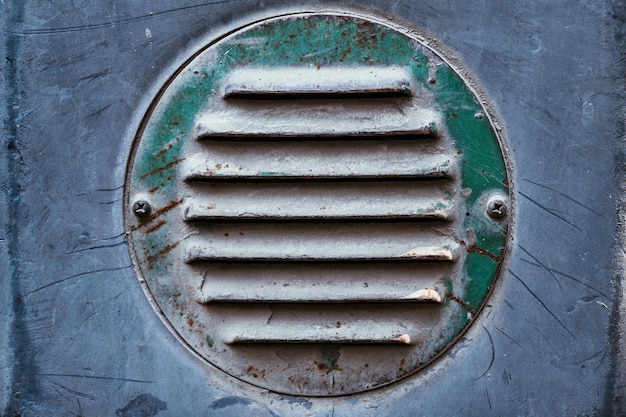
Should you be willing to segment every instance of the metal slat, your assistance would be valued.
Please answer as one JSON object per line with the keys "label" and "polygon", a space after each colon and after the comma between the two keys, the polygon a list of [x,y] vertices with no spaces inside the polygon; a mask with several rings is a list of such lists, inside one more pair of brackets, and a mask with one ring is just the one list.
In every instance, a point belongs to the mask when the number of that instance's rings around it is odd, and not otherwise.
{"label": "metal slat", "polygon": [[270,343],[291,344],[314,343],[361,344],[413,345],[417,342],[416,337],[400,330],[395,330],[387,325],[376,325],[372,322],[367,322],[358,327],[346,327],[341,329],[311,328],[297,328],[293,325],[288,333],[281,329],[252,329],[244,333],[227,335],[223,342],[229,345],[238,344],[266,344]]}
{"label": "metal slat", "polygon": [[183,212],[185,221],[237,219],[323,219],[406,218],[448,220],[452,215],[454,206],[451,190],[432,182],[343,182],[321,183],[230,183],[202,184],[195,187],[197,193],[186,201]]}
{"label": "metal slat", "polygon": [[440,298],[445,297],[443,280],[453,273],[454,264],[397,262],[368,263],[348,262],[286,262],[240,263],[220,262],[205,264],[194,269],[195,282],[202,282],[198,299],[201,303],[222,302],[327,302],[338,303],[354,301],[390,302],[397,301],[425,301],[438,302],[438,297],[434,294],[412,294],[427,289],[436,291]]}
{"label": "metal slat", "polygon": [[405,68],[396,66],[384,67],[369,67],[306,67],[302,68],[286,67],[252,67],[240,68],[232,71],[225,85],[223,93],[224,97],[242,97],[296,95],[343,95],[347,94],[404,95],[411,95],[411,75]]}
{"label": "metal slat", "polygon": [[433,110],[409,105],[399,102],[405,99],[381,99],[372,104],[367,100],[325,100],[305,101],[301,100],[269,101],[265,100],[249,101],[213,109],[200,115],[194,126],[194,135],[200,138],[221,137],[227,136],[253,138],[315,136],[329,137],[373,135],[403,135],[432,136],[436,131],[436,127],[439,123],[438,113]]}
{"label": "metal slat", "polygon": [[206,278],[202,287],[202,302],[206,303],[223,302],[241,302],[328,303],[369,302],[384,303],[412,302],[425,303],[442,303],[443,298],[438,291],[428,288],[414,288],[404,291],[400,288],[378,288],[383,286],[373,285],[367,288],[360,286],[342,286],[340,290],[331,286],[319,286],[309,283],[305,284],[293,283],[279,283],[260,289],[258,285],[250,285],[246,287],[235,285],[231,282],[218,281]]}
{"label": "metal slat", "polygon": [[391,140],[382,138],[378,140],[341,140],[320,142],[300,139],[287,141],[257,141],[203,140],[203,153],[189,156],[182,165],[183,176],[186,181],[216,179],[254,179],[295,178],[300,179],[313,178],[318,179],[347,177],[356,178],[374,178],[383,176],[397,178],[448,178],[454,175],[456,156],[448,153],[432,141],[412,140]]}
{"label": "metal slat", "polygon": [[248,344],[271,343],[302,344],[336,343],[341,344],[355,344],[412,345],[424,340],[430,330],[438,321],[443,311],[440,304],[410,304],[402,303],[374,305],[367,303],[341,303],[330,306],[326,304],[266,304],[244,303],[219,303],[205,306],[213,311],[221,313],[225,318],[219,337],[227,344]]}
{"label": "metal slat", "polygon": [[453,261],[458,257],[459,245],[451,238],[443,236],[432,225],[409,223],[373,223],[262,223],[224,224],[216,223],[200,227],[200,234],[188,237],[186,245],[186,262],[223,260],[238,261],[271,260],[297,261],[318,260],[368,261],[385,260]]}

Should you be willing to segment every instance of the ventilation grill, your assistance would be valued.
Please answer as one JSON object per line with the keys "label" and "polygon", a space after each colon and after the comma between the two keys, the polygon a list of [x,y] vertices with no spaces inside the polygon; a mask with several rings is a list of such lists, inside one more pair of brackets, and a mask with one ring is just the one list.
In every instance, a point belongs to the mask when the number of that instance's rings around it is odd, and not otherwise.
{"label": "ventilation grill", "polygon": [[[186,261],[201,284],[198,301],[236,315],[221,329],[224,344],[290,343],[416,344],[436,322],[433,318],[446,296],[443,280],[453,276],[459,254],[454,221],[456,155],[451,145],[437,129],[441,122],[440,115],[423,104],[428,102],[412,84],[410,73],[400,67],[310,68],[244,68],[233,71],[223,85],[220,96],[195,122],[196,153],[187,156],[182,169],[187,188],[183,210],[185,223],[195,232],[185,242]],[[269,306],[273,313],[270,319],[259,317],[251,306]]]}

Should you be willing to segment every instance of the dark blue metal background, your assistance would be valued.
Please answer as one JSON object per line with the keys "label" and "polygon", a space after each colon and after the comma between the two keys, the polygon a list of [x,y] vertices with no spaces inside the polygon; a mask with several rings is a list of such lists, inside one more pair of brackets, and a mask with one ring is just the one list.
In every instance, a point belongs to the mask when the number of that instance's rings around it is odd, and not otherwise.
{"label": "dark blue metal background", "polygon": [[623,271],[618,268],[624,252],[618,234],[618,214],[623,167],[625,5],[620,1],[440,1],[361,1],[359,5],[401,17],[448,47],[473,73],[496,106],[510,144],[517,209],[513,245],[506,268],[484,312],[456,346],[425,371],[386,388],[353,396],[323,399],[299,398],[271,393],[233,380],[196,358],[164,326],[143,294],[132,267],[122,226],[122,196],[125,167],[133,135],[152,97],[175,68],[204,42],[246,20],[276,13],[276,7],[300,4],[305,10],[324,1],[206,1],[188,0],[144,2],[74,0],[56,1],[0,1],[0,48],[2,139],[0,171],[0,376],[0,415],[8,416],[374,416],[455,415],[534,416],[618,415],[625,412],[619,336],[626,320],[620,316]]}

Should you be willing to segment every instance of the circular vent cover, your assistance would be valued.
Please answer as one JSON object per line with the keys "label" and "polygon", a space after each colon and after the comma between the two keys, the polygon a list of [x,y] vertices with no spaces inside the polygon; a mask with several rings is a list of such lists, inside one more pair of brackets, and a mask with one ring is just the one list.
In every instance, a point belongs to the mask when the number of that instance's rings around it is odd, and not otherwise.
{"label": "circular vent cover", "polygon": [[393,382],[422,368],[453,343],[472,322],[490,292],[504,255],[511,212],[506,168],[497,133],[484,106],[455,70],[418,36],[382,20],[341,13],[304,13],[277,17],[246,26],[206,46],[183,65],[155,100],[136,137],[126,181],[126,223],[133,258],[146,292],[173,331],[201,357],[234,377],[268,389],[289,394],[318,396],[354,393]]}

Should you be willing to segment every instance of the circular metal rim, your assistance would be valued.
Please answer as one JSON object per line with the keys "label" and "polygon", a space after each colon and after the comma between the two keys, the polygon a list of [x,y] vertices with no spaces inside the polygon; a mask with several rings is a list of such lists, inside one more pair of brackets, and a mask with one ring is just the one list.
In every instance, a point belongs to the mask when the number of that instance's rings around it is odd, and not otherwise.
{"label": "circular metal rim", "polygon": [[[475,323],[497,284],[511,247],[516,211],[514,193],[514,184],[512,180],[513,165],[501,124],[492,105],[469,71],[448,51],[431,38],[412,28],[410,23],[401,22],[397,19],[359,11],[334,9],[322,9],[313,11],[293,11],[282,14],[274,14],[232,29],[206,43],[185,61],[178,68],[167,80],[154,97],[137,130],[133,139],[126,169],[123,204],[124,222],[127,237],[132,223],[131,209],[134,202],[130,200],[129,185],[139,143],[154,110],[167,90],[185,68],[204,52],[231,36],[259,25],[287,18],[322,15],[357,18],[370,21],[401,33],[407,37],[419,42],[440,59],[461,79],[481,106],[491,126],[497,140],[505,167],[505,173],[508,180],[508,212],[506,216],[507,230],[506,243],[502,253],[503,260],[495,274],[490,288],[479,307],[468,322],[446,346],[428,361],[411,372],[394,380],[370,387],[345,393],[329,394],[294,394],[311,397],[336,397],[355,394],[397,384],[432,365],[453,347]],[[237,380],[276,392],[290,394],[294,393],[277,390],[234,376],[216,364],[208,360],[195,350],[173,325],[167,317],[156,300],[155,296],[143,277],[132,238],[127,238],[129,250],[137,277],[150,303],[165,325],[187,349],[204,362],[219,369]]]}

